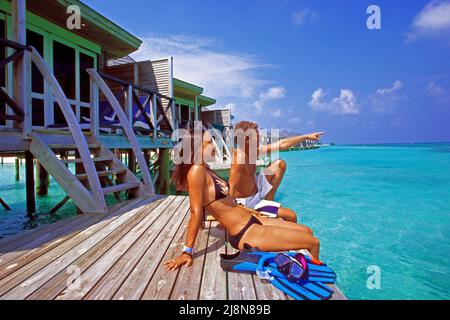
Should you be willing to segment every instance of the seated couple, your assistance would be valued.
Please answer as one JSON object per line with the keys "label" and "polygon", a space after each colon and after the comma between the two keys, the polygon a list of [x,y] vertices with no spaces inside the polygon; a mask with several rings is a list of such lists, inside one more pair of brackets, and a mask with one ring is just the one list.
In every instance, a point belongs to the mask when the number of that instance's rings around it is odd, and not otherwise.
{"label": "seated couple", "polygon": [[276,162],[264,170],[262,174],[256,177],[256,161],[249,160],[251,146],[256,146],[257,150],[256,155],[261,152],[268,153],[272,151],[288,149],[306,140],[312,140],[317,141],[323,133],[288,138],[271,145],[259,146],[259,134],[257,125],[249,122],[241,122],[235,126],[235,131],[242,130],[246,135],[249,129],[257,133],[246,137],[242,146],[238,146],[234,152],[229,184],[210,169],[207,163],[214,160],[215,155],[212,137],[206,130],[202,132],[201,148],[195,148],[195,142],[194,131],[182,139],[190,140],[190,159],[180,164],[176,165],[173,178],[178,191],[188,191],[190,202],[190,209],[191,215],[187,231],[187,237],[184,249],[178,257],[165,263],[166,270],[171,271],[177,270],[184,265],[190,266],[193,262],[193,248],[204,218],[205,209],[227,230],[229,243],[237,250],[243,250],[247,247],[256,248],[262,251],[273,252],[308,249],[314,258],[319,259],[320,244],[318,239],[314,236],[310,228],[296,223],[296,215],[292,210],[285,208],[279,208],[278,219],[264,218],[254,213],[253,207],[263,200],[273,200],[276,191],[282,180],[286,167],[285,163],[281,161]]}

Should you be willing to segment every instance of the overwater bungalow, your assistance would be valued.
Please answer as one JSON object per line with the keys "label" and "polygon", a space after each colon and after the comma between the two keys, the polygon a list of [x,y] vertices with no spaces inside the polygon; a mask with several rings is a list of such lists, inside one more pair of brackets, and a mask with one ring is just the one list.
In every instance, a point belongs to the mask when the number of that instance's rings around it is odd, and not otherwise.
{"label": "overwater bungalow", "polygon": [[[119,72],[123,66],[107,63],[127,56],[139,48],[141,40],[78,0],[0,0],[0,153],[10,155],[24,154],[26,170],[27,208],[31,216],[35,209],[35,180],[44,194],[50,174],[79,209],[79,215],[9,237],[0,240],[0,299],[207,299],[216,300],[231,299],[289,299],[286,295],[254,276],[221,271],[218,254],[234,250],[227,244],[225,231],[217,227],[217,222],[206,222],[197,239],[195,267],[169,273],[164,270],[164,262],[178,255],[183,248],[189,216],[189,198],[181,196],[169,196],[171,133],[185,122],[200,118],[200,108],[214,104],[214,99],[203,96],[198,87],[173,78],[172,58],[149,62],[128,63],[128,74]],[[73,30],[67,29],[68,6],[77,5],[81,12],[81,27]],[[116,202],[105,201],[107,195],[114,195]],[[334,299],[343,298],[336,287]],[[74,272],[82,276],[73,283]],[[122,161],[124,152],[128,161]]]}

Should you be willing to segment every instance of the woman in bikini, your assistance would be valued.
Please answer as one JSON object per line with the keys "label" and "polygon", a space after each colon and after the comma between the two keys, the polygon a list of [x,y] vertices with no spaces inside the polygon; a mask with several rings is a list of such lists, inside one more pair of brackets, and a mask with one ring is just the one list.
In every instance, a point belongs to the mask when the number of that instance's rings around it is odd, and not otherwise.
{"label": "woman in bikini", "polygon": [[[191,151],[190,160],[175,167],[173,179],[178,191],[188,191],[190,200],[190,211],[191,215],[187,231],[187,239],[182,252],[178,257],[165,263],[166,270],[171,271],[176,270],[184,265],[191,266],[193,262],[193,250],[197,235],[202,224],[204,216],[204,210],[208,211],[225,229],[228,233],[228,241],[235,249],[242,250],[247,247],[257,248],[266,252],[308,249],[314,258],[319,259],[320,240],[313,236],[311,229],[305,226],[290,222],[274,219],[256,218],[250,210],[238,205],[228,194],[229,190],[228,183],[211,170],[207,164],[208,160],[214,156],[214,149],[211,135],[207,132],[202,132],[203,137],[200,150],[195,150],[195,139],[192,131],[184,139],[191,139]],[[201,164],[193,164],[195,159],[199,159],[201,156]],[[199,153],[196,158],[195,152]]]}

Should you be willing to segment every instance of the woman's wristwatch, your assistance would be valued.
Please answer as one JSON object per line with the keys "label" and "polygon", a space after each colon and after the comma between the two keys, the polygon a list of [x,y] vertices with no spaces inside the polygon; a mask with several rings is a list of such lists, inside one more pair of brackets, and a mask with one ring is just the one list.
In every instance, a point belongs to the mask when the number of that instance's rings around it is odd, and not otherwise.
{"label": "woman's wristwatch", "polygon": [[191,248],[184,246],[182,253],[185,254],[189,254],[187,255],[193,256],[193,252],[194,252],[193,248]]}

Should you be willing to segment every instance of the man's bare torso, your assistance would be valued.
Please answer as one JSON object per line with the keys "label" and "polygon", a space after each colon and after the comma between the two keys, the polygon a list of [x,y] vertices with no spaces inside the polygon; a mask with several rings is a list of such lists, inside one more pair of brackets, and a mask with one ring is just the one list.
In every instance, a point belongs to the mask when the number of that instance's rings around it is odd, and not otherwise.
{"label": "man's bare torso", "polygon": [[231,191],[235,198],[246,198],[252,196],[256,194],[258,190],[256,182],[256,171],[257,169],[256,164],[237,164],[237,155],[235,152],[234,156],[234,160],[230,172],[230,183]]}

